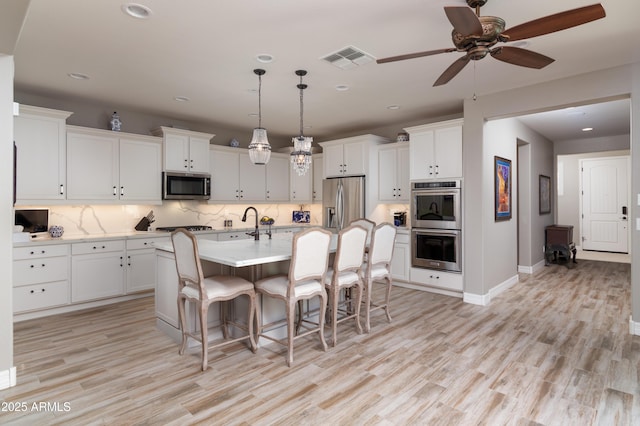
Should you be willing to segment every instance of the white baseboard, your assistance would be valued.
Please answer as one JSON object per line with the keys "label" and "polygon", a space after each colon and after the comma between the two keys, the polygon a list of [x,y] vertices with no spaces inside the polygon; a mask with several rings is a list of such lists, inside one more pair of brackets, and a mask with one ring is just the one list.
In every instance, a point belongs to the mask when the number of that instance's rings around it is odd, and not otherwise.
{"label": "white baseboard", "polygon": [[629,330],[630,334],[635,335],[640,335],[640,322],[634,322],[632,317],[630,314],[629,321]]}
{"label": "white baseboard", "polygon": [[519,265],[518,268],[518,273],[532,274],[537,272],[545,266],[545,261],[543,260],[531,266],[525,266]]}
{"label": "white baseboard", "polygon": [[507,290],[511,287],[519,282],[519,278],[518,275],[514,275],[514,276],[506,280],[500,284],[490,289],[488,293],[483,295],[479,295],[465,292],[463,298],[464,302],[484,306],[486,306],[490,304],[492,298]]}
{"label": "white baseboard", "polygon": [[0,390],[15,386],[17,382],[16,381],[16,368],[12,367],[8,370],[0,371]]}

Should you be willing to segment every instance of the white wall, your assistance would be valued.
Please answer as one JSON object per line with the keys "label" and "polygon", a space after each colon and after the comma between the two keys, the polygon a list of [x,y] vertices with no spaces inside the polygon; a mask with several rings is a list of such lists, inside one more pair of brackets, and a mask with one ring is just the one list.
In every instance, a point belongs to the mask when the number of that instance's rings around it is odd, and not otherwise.
{"label": "white wall", "polygon": [[12,236],[13,214],[12,206],[13,198],[13,85],[14,65],[13,56],[4,56],[0,53],[0,193],[0,271],[2,271],[2,278],[0,282],[0,390],[14,384],[15,372],[13,368],[13,344],[12,291]]}

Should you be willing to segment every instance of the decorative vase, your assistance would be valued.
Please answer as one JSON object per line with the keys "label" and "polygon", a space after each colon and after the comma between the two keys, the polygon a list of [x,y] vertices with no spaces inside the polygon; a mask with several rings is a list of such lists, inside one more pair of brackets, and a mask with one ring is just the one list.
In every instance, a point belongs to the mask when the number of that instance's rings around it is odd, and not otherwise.
{"label": "decorative vase", "polygon": [[64,228],[62,226],[58,225],[52,225],[49,229],[49,233],[51,237],[56,238],[58,238],[62,236],[64,232]]}
{"label": "decorative vase", "polygon": [[234,138],[229,142],[229,146],[236,148],[239,147],[239,142]]}
{"label": "decorative vase", "polygon": [[110,126],[112,131],[120,131],[122,123],[117,112],[114,112],[111,117],[110,124]]}

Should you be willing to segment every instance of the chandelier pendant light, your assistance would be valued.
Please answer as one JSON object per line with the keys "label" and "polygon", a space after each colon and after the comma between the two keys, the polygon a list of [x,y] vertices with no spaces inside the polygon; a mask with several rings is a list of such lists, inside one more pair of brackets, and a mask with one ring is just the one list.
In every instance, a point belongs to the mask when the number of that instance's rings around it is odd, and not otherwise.
{"label": "chandelier pendant light", "polygon": [[313,137],[305,137],[303,133],[303,92],[308,86],[302,83],[302,77],[306,75],[308,71],[302,70],[298,70],[294,73],[300,77],[300,82],[297,86],[300,91],[300,131],[299,136],[293,137],[292,140],[294,148],[290,155],[291,162],[293,169],[300,176],[304,176],[309,169],[312,161],[311,145],[313,141]]}
{"label": "chandelier pendant light", "polygon": [[271,147],[267,138],[267,133],[266,129],[262,127],[261,120],[261,84],[262,76],[267,72],[262,69],[254,69],[254,73],[258,75],[259,81],[258,94],[259,102],[259,111],[258,115],[259,119],[258,127],[254,128],[251,142],[248,147],[250,160],[253,164],[260,165],[264,165],[268,163],[271,153]]}

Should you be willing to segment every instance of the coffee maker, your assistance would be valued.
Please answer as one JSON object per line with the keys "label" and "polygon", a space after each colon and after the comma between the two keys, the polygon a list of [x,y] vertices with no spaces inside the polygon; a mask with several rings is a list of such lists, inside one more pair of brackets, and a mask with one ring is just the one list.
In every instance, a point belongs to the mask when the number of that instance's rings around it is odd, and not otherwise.
{"label": "coffee maker", "polygon": [[406,224],[406,212],[396,212],[393,214],[394,218],[394,225],[397,226],[405,226]]}

